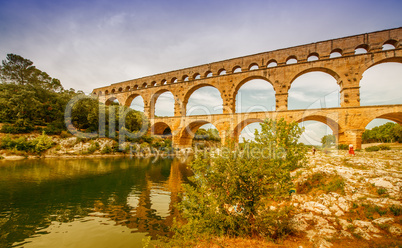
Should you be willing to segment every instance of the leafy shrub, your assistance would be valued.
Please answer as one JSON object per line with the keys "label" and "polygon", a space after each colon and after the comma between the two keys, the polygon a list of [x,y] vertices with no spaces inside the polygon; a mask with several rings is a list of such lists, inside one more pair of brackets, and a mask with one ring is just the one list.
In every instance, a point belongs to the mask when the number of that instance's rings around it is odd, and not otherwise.
{"label": "leafy shrub", "polygon": [[105,145],[101,151],[101,154],[110,154],[112,151],[112,149],[109,145]]}
{"label": "leafy shrub", "polygon": [[37,153],[41,153],[44,151],[45,151],[53,146],[53,142],[49,136],[48,136],[43,132],[41,136],[38,137],[33,141],[35,145],[34,151]]}
{"label": "leafy shrub", "polygon": [[338,144],[337,149],[340,150],[349,150],[349,145],[345,144]]}
{"label": "leafy shrub", "polygon": [[381,149],[377,146],[373,146],[365,148],[365,151],[368,152],[378,151]]}
{"label": "leafy shrub", "polygon": [[383,144],[378,146],[380,150],[391,150],[391,147],[389,145],[385,145]]}
{"label": "leafy shrub", "polygon": [[248,141],[243,151],[235,148],[234,143],[228,142],[221,156],[214,156],[209,153],[198,154],[191,166],[194,176],[189,179],[190,183],[184,185],[185,196],[179,205],[185,222],[176,222],[174,241],[183,240],[179,247],[184,247],[195,241],[210,236],[219,236],[223,235],[234,236],[260,236],[278,239],[292,232],[290,221],[291,216],[288,208],[273,210],[269,207],[280,201],[289,200],[289,190],[293,187],[290,174],[291,170],[305,165],[307,148],[297,142],[303,130],[295,122],[287,123],[282,119],[278,121],[268,120],[261,124],[261,132],[255,131],[255,141]]}
{"label": "leafy shrub", "polygon": [[34,129],[33,127],[29,125],[25,126],[14,125],[10,124],[4,124],[1,129],[0,132],[5,133],[14,134],[29,133],[33,131]]}

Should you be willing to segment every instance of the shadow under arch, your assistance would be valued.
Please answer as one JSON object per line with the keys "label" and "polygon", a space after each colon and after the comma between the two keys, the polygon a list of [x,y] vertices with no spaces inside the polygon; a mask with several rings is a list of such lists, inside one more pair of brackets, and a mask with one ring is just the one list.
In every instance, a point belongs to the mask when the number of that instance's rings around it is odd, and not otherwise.
{"label": "shadow under arch", "polygon": [[[173,94],[170,90],[166,89],[160,89],[151,96],[150,106],[151,110],[151,117],[154,117],[155,115],[156,107],[156,103],[160,95],[161,95],[167,92],[170,92],[174,98],[174,96]],[[174,109],[174,106],[173,107]]]}
{"label": "shadow under arch", "polygon": [[206,124],[212,124],[211,122],[204,120],[198,120],[189,124],[185,127],[180,130],[179,134],[179,143],[178,141],[179,146],[186,147],[190,147],[192,146],[192,142],[196,132],[200,127]]}
{"label": "shadow under arch", "polygon": [[158,122],[154,124],[153,124],[151,128],[151,133],[152,135],[156,135],[164,137],[171,137],[172,135],[172,131],[169,125],[164,122]]}
{"label": "shadow under arch", "polygon": [[118,99],[115,97],[111,97],[109,98],[105,101],[105,105],[109,106],[110,105],[116,101]]}
{"label": "shadow under arch", "polygon": [[[268,80],[268,78],[261,76],[250,76],[240,81],[235,87],[233,95],[233,99],[236,99],[238,92],[243,85],[252,80],[254,80],[258,79],[263,80],[269,83],[274,87],[273,83]],[[275,92],[275,87],[274,90]]]}

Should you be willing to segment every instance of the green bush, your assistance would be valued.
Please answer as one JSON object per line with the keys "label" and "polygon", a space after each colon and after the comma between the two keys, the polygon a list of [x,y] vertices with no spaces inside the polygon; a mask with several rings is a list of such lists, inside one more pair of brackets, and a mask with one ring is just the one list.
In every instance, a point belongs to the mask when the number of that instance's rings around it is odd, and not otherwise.
{"label": "green bush", "polygon": [[378,195],[383,195],[387,193],[387,189],[382,187],[378,188],[377,191]]}
{"label": "green bush", "polygon": [[391,147],[388,145],[382,145],[384,144],[378,146],[380,150],[391,150]]}
{"label": "green bush", "polygon": [[378,151],[381,149],[377,146],[373,146],[365,148],[365,151],[368,152]]}
{"label": "green bush", "polygon": [[338,144],[337,149],[340,150],[348,150],[349,149],[349,145],[345,144]]}
{"label": "green bush", "polygon": [[38,137],[33,141],[35,145],[34,151],[37,153],[41,153],[52,147],[54,144],[51,138],[48,136],[43,132],[41,136]]}
{"label": "green bush", "polygon": [[401,206],[393,205],[390,207],[389,206],[389,210],[393,213],[394,216],[400,216],[402,212],[402,208]]}
{"label": "green bush", "polygon": [[278,208],[274,211],[269,207],[281,201],[289,200],[289,191],[293,186],[289,172],[306,164],[307,147],[297,142],[303,130],[295,122],[287,123],[282,119],[278,121],[268,120],[261,124],[261,132],[255,131],[255,141],[248,142],[242,151],[235,149],[234,143],[229,142],[222,150],[222,156],[212,155],[208,153],[198,154],[191,165],[194,175],[189,179],[190,183],[184,185],[185,195],[182,202],[178,205],[186,222],[175,224],[175,232],[174,241],[179,240],[183,243],[176,245],[183,246],[190,245],[198,240],[210,236],[257,236],[279,239],[292,232],[290,221],[291,216],[288,208]]}
{"label": "green bush", "polygon": [[3,125],[0,131],[0,132],[5,133],[14,134],[29,133],[33,131],[34,129],[33,127],[29,125],[25,126],[14,125],[10,124],[7,124]]}

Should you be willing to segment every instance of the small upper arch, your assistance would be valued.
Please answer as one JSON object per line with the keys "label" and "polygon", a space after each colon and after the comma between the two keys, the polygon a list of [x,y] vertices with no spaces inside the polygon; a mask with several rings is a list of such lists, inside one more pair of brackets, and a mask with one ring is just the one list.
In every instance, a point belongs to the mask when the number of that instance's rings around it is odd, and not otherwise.
{"label": "small upper arch", "polygon": [[172,85],[173,83],[177,83],[178,79],[175,77],[174,76],[171,80]]}
{"label": "small upper arch", "polygon": [[292,55],[290,56],[286,59],[286,63],[287,65],[292,64],[296,64],[298,61],[296,56]]}
{"label": "small upper arch", "polygon": [[142,88],[147,88],[148,86],[146,82],[145,81],[142,85]]}
{"label": "small upper arch", "polygon": [[112,89],[111,93],[113,94],[117,91],[115,89]]}
{"label": "small upper arch", "polygon": [[200,77],[202,76],[198,73],[195,73],[194,72],[193,77],[194,80],[202,78]]}
{"label": "small upper arch", "polygon": [[167,84],[167,80],[166,79],[162,79],[164,80],[161,80],[161,85],[166,85]]}
{"label": "small upper arch", "polygon": [[333,49],[330,54],[330,58],[334,58],[341,57],[343,53],[342,49],[338,48],[334,49]]}
{"label": "small upper arch", "polygon": [[270,59],[272,60],[269,60],[267,64],[267,68],[269,68],[276,67],[278,64],[276,60],[274,59]]}
{"label": "small upper arch", "polygon": [[105,95],[108,95],[109,94],[109,90],[105,90]]}
{"label": "small upper arch", "polygon": [[137,90],[138,89],[138,85],[134,85],[132,88],[132,90]]}
{"label": "small upper arch", "polygon": [[188,75],[183,75],[182,80],[183,81],[189,81],[189,79]]}
{"label": "small upper arch", "polygon": [[121,86],[118,90],[118,92],[123,92],[123,88]]}
{"label": "small upper arch", "polygon": [[150,85],[153,87],[157,86],[157,85],[156,81],[152,81]]}
{"label": "small upper arch", "polygon": [[369,50],[369,45],[365,44],[362,44],[358,46],[355,49],[355,54],[363,54],[368,52]]}
{"label": "small upper arch", "polygon": [[251,63],[248,68],[248,70],[255,70],[259,69],[259,65],[256,63]]}
{"label": "small upper arch", "polygon": [[315,52],[311,53],[310,53],[307,58],[308,63],[309,62],[319,60],[319,54]]}
{"label": "small upper arch", "polygon": [[130,86],[126,86],[125,91],[127,91],[125,92],[130,91],[131,87],[130,89]]}
{"label": "small upper arch", "polygon": [[391,50],[396,48],[398,43],[396,40],[392,39],[385,41],[382,46],[382,50]]}
{"label": "small upper arch", "polygon": [[222,68],[218,70],[218,75],[225,75],[226,74],[226,70],[223,68]]}
{"label": "small upper arch", "polygon": [[214,76],[213,75],[212,71],[208,70],[209,71],[205,72],[204,77],[206,78]]}
{"label": "small upper arch", "polygon": [[232,73],[235,73],[242,72],[241,68],[242,67],[238,65],[234,67],[233,66]]}

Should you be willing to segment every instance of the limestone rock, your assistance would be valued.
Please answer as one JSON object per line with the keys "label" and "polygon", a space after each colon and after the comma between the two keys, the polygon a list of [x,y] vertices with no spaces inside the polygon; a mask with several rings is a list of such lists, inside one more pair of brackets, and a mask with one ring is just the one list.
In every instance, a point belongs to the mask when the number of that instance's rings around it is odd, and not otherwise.
{"label": "limestone rock", "polygon": [[394,222],[394,218],[390,217],[381,217],[379,218],[378,218],[374,220],[373,221],[374,224],[384,224]]}
{"label": "limestone rock", "polygon": [[402,236],[402,226],[397,224],[392,225],[389,229],[389,232],[394,235],[398,236]]}
{"label": "limestone rock", "polygon": [[358,220],[354,220],[353,223],[356,227],[363,228],[361,229],[367,232],[378,233],[380,232],[380,230],[374,227],[371,222],[364,221]]}
{"label": "limestone rock", "polygon": [[327,215],[331,215],[331,213],[326,206],[317,202],[309,201],[311,202],[307,202],[301,207],[304,208],[306,210],[315,212],[320,214]]}

